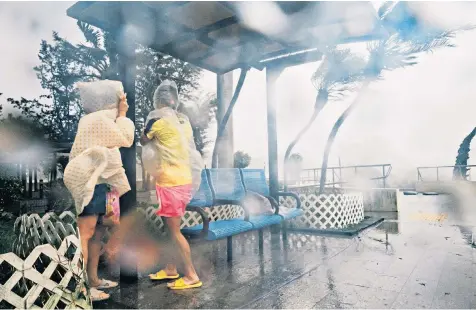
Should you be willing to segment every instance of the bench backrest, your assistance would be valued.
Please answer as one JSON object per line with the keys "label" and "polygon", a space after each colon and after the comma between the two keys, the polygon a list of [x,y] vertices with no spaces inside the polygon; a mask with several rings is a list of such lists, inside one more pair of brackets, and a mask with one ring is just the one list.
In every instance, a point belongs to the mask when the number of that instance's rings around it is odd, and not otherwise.
{"label": "bench backrest", "polygon": [[267,183],[264,169],[240,169],[242,176],[244,185],[247,191],[252,191],[261,195],[265,196],[269,196],[269,187]]}
{"label": "bench backrest", "polygon": [[234,202],[238,202],[242,200],[245,196],[245,189],[242,182],[241,178],[241,174],[239,169],[227,168],[218,168],[216,169],[208,169],[209,173],[209,179],[210,185],[214,193],[215,198],[215,202],[220,203]]}
{"label": "bench backrest", "polygon": [[198,190],[193,197],[189,204],[190,206],[201,207],[209,207],[213,206],[214,200],[214,199],[211,187],[209,183],[209,179],[208,178],[206,169],[204,169],[201,173],[201,182]]}

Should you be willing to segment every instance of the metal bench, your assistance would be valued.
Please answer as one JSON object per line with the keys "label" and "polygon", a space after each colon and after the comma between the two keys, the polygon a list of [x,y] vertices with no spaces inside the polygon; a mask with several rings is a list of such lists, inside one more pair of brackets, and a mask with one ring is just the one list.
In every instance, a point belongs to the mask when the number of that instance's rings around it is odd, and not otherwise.
{"label": "metal bench", "polygon": [[[297,208],[288,208],[280,207],[276,200],[270,196],[264,170],[254,169],[244,169],[221,168],[217,169],[203,169],[201,176],[201,183],[199,189],[187,207],[187,211],[198,212],[202,219],[203,223],[190,227],[185,227],[181,229],[182,233],[191,237],[198,237],[210,241],[227,238],[227,255],[230,261],[232,258],[232,236],[252,230],[259,230],[259,245],[261,251],[263,247],[263,228],[282,223],[285,229],[285,221],[304,214],[300,208],[301,204],[299,198],[296,194],[292,193],[279,192],[277,196],[290,196],[296,199],[297,204]],[[269,215],[254,215],[250,216],[246,206],[242,204],[248,190],[267,197],[275,211],[275,214]],[[243,211],[243,215],[237,218],[227,219],[219,219],[211,222],[209,216],[205,210],[207,208],[224,206],[225,205],[232,205],[241,207]]]}
{"label": "metal bench", "polygon": [[245,216],[241,218],[227,219],[214,221],[210,221],[208,214],[204,209],[224,205],[234,205],[241,206],[241,201],[246,193],[241,180],[239,169],[204,169],[202,172],[202,177],[199,189],[187,207],[187,211],[192,211],[197,212],[202,216],[203,223],[195,226],[182,228],[182,233],[191,236],[200,236],[207,240],[216,240],[242,233],[253,229],[253,225],[247,221],[248,215],[247,211],[243,208]]}
{"label": "metal bench", "polygon": [[[214,240],[235,235],[244,232],[255,229],[261,229],[267,226],[278,224],[285,220],[290,220],[303,214],[299,198],[296,194],[287,192],[278,192],[277,196],[289,196],[294,198],[297,204],[297,208],[290,208],[280,207],[278,202],[270,196],[264,170],[260,169],[242,169],[221,168],[217,169],[204,169],[202,172],[202,178],[200,187],[187,207],[187,210],[197,212],[202,216],[203,223],[192,227],[183,228],[182,232],[187,235],[197,236],[199,235],[203,237],[207,240]],[[259,194],[267,198],[276,212],[272,215],[255,215],[249,216],[249,211],[241,204],[248,190]],[[230,205],[241,206],[244,212],[244,216],[240,218],[211,221],[204,209],[221,205]]]}

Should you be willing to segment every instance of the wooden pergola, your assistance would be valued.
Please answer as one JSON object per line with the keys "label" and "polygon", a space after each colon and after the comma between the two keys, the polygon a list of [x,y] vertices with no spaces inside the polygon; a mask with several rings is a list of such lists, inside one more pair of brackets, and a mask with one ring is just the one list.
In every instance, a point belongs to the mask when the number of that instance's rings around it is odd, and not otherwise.
{"label": "wooden pergola", "polygon": [[[218,118],[221,123],[229,107],[234,107],[228,103],[233,86],[230,82],[230,72],[237,69],[244,71],[253,68],[260,70],[266,69],[269,180],[270,192],[273,196],[278,190],[278,154],[276,125],[276,97],[275,93],[276,81],[283,70],[287,67],[320,60],[327,47],[339,44],[380,39],[388,34],[378,20],[375,10],[370,2],[234,2],[216,1],[204,2],[200,1],[164,2],[92,2],[77,2],[67,10],[68,16],[115,34],[117,39],[120,56],[120,68],[122,80],[128,96],[129,109],[127,116],[135,122],[135,100],[134,96],[135,78],[134,53],[137,44],[149,47],[217,74]],[[123,161],[132,190],[121,198],[121,212],[126,213],[136,204],[136,150],[135,146],[122,150]],[[219,166],[226,166],[227,159],[232,153],[223,148]],[[229,134],[225,133],[225,138],[232,139]]]}

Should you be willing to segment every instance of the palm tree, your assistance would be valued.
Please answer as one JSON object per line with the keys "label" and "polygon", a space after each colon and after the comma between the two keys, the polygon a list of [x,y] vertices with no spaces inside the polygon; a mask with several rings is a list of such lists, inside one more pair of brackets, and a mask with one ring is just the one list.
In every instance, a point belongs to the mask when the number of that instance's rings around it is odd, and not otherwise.
{"label": "palm tree", "polygon": [[287,168],[293,148],[312,125],[319,114],[329,101],[335,101],[343,98],[349,92],[355,89],[357,82],[361,79],[360,74],[362,68],[364,64],[364,60],[352,54],[349,49],[338,49],[332,46],[325,55],[317,71],[313,74],[312,81],[317,90],[317,94],[312,115],[309,120],[289,145],[286,151],[284,161],[285,170],[284,171],[284,187],[287,191],[288,179],[288,173]]}
{"label": "palm tree", "polygon": [[410,37],[406,36],[403,38],[397,33],[383,40],[368,44],[369,60],[362,73],[363,81],[358,95],[346,110],[343,112],[334,125],[328,137],[322,162],[319,189],[319,195],[324,192],[329,155],[334,141],[340,128],[344,122],[361,101],[361,97],[372,81],[381,79],[383,72],[403,68],[417,64],[417,54],[432,52],[436,49],[444,47],[456,47],[451,41],[459,31],[463,31],[473,29],[473,27],[463,27],[458,29],[447,31],[433,31],[427,34]]}
{"label": "palm tree", "polygon": [[467,180],[468,176],[468,170],[470,170],[466,167],[468,164],[469,155],[470,149],[470,145],[472,140],[476,134],[476,128],[474,128],[464,139],[460,145],[456,159],[455,166],[453,170],[453,179],[460,180]]}

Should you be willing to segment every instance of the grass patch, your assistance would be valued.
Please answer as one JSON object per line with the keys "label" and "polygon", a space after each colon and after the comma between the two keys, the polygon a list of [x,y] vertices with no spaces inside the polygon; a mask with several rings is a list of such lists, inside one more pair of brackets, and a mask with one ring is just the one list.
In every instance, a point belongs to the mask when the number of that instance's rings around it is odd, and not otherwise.
{"label": "grass patch", "polygon": [[15,219],[0,218],[0,254],[2,254],[7,253],[12,251],[12,245],[15,238],[15,235],[13,230]]}

